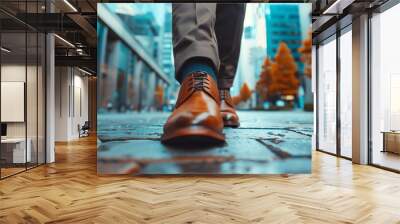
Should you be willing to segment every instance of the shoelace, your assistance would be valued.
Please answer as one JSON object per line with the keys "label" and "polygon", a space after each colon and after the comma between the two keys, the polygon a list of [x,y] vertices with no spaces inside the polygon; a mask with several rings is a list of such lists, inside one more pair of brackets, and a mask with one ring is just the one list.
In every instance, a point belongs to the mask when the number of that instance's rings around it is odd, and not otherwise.
{"label": "shoelace", "polygon": [[[184,90],[182,87],[179,93],[178,101],[175,106],[175,108],[179,107],[182,103],[196,91],[203,91],[215,100],[217,103],[220,102],[219,93],[216,87],[212,86],[212,81],[208,79],[208,74],[204,72],[196,72],[191,74],[191,79],[187,79],[189,80]],[[180,96],[183,92],[185,95]]]}
{"label": "shoelace", "polygon": [[205,82],[207,79],[206,80],[207,74],[202,72],[198,72],[193,74],[193,88],[196,90],[203,90],[206,86],[206,82]]}
{"label": "shoelace", "polygon": [[220,99],[222,100],[226,100],[224,99],[229,100],[230,98],[230,92],[227,90],[220,90]]}

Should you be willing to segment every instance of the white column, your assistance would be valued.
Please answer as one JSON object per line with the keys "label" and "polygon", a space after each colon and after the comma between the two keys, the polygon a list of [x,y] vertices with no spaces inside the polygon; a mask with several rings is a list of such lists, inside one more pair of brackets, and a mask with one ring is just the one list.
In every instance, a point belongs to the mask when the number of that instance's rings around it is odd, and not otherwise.
{"label": "white column", "polygon": [[353,72],[352,87],[352,93],[353,97],[352,104],[352,159],[354,163],[361,164],[368,164],[368,15],[361,15],[361,16],[353,20],[352,29],[352,48],[353,52],[352,59],[352,68]]}
{"label": "white column", "polygon": [[47,62],[46,69],[46,116],[47,114],[46,121],[46,163],[51,163],[55,161],[55,147],[54,143],[55,129],[55,49],[54,34],[47,34],[46,37],[46,64]]}
{"label": "white column", "polygon": [[318,115],[317,112],[317,96],[316,98],[317,90],[317,79],[316,77],[317,73],[316,71],[317,67],[316,65],[317,61],[316,53],[317,49],[315,45],[312,45],[312,71],[311,86],[311,90],[313,97],[313,115],[313,127],[312,144],[312,148],[314,151],[317,147],[317,132],[316,134],[317,128],[317,119],[316,119]]}

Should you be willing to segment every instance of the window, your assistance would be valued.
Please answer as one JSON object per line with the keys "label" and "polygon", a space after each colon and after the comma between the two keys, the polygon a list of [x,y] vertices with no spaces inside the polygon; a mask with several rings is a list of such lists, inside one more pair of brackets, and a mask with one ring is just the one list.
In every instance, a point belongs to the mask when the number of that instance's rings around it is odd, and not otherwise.
{"label": "window", "polygon": [[319,119],[318,126],[318,149],[324,151],[331,153],[336,153],[336,135],[337,131],[336,126],[336,55],[336,42],[335,35],[319,46],[318,51],[318,115]]}
{"label": "window", "polygon": [[[11,175],[18,173],[45,163],[45,60],[46,56],[45,47],[45,35],[37,30],[28,28],[24,24],[19,22],[5,14],[0,13],[0,17],[4,20],[9,20],[14,22],[0,24],[0,45],[1,49],[0,66],[0,89],[2,102],[0,106],[1,115],[2,137],[0,148],[0,178],[4,178]],[[40,13],[42,9],[43,1],[29,2],[27,8],[27,3],[22,1],[17,4],[22,13]],[[1,1],[0,6],[4,6],[11,3],[11,1],[2,3]],[[11,105],[16,110],[10,110]],[[12,98],[14,100],[5,100]]]}
{"label": "window", "polygon": [[350,28],[350,30],[342,34],[340,38],[340,123],[340,151],[342,156],[350,158],[352,157],[352,33]]}
{"label": "window", "polygon": [[400,4],[399,4],[379,14],[375,14],[371,19],[371,38],[372,42],[371,57],[372,62],[371,81],[371,109],[370,113],[371,127],[372,152],[370,155],[373,164],[397,170],[400,170],[400,105],[399,101],[400,89],[400,66],[398,54],[400,51],[400,45],[398,41],[400,38],[400,33],[393,27],[397,27],[400,20]]}

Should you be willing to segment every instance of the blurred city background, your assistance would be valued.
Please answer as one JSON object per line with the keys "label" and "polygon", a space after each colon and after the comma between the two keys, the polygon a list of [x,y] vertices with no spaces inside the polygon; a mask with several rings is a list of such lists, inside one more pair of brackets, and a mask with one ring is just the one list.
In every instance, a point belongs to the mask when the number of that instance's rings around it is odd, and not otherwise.
{"label": "blurred city background", "polygon": [[[224,129],[226,144],[216,147],[211,147],[200,150],[184,147],[173,147],[162,145],[159,141],[165,121],[175,106],[179,85],[175,78],[172,38],[172,21],[171,4],[163,3],[152,4],[138,3],[108,4],[98,4],[98,83],[97,87],[98,123],[97,136],[99,140],[97,157],[98,161],[98,174],[190,174],[196,173],[231,174],[258,174],[309,173],[311,169],[311,135],[313,128],[312,100],[311,85],[311,40],[309,35],[311,4],[247,4],[239,61],[234,85],[231,91],[242,125],[236,129]],[[185,161],[178,158],[190,158]]]}
{"label": "blurred city background", "polygon": [[[176,101],[179,85],[174,76],[174,69],[172,37],[172,15],[170,3],[147,4],[143,3],[127,3],[121,4],[109,3],[107,4],[98,4],[98,20],[97,24],[98,46],[98,112],[155,111],[171,111]],[[298,110],[313,111],[313,96],[311,90],[311,40],[309,32],[311,24],[311,4],[271,4],[247,3],[246,14],[239,63],[234,84],[231,92],[238,109],[247,110]]]}

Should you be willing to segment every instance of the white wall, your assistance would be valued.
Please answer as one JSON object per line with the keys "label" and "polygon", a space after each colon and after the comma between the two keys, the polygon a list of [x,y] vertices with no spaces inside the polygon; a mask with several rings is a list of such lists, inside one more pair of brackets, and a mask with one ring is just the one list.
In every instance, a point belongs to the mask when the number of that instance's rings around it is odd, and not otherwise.
{"label": "white wall", "polygon": [[[26,82],[25,78],[26,74],[26,68],[29,74],[34,72],[36,75],[36,67],[30,66],[25,67],[25,65],[15,64],[6,64],[1,66],[1,81],[7,82],[8,81]],[[25,122],[12,122],[7,124],[7,133],[8,137],[25,137]],[[33,101],[32,97],[36,98],[36,89],[28,88],[27,97],[28,97],[27,102],[29,103]],[[28,123],[34,120],[36,124],[36,114],[28,113]],[[33,125],[28,125],[28,128],[33,127]],[[1,108],[1,110],[7,110],[7,108]],[[36,86],[36,82],[32,83]],[[31,93],[29,90],[35,91]],[[29,106],[36,106],[36,104]],[[30,80],[30,84],[32,84],[31,81]],[[36,125],[35,128],[36,130]]]}
{"label": "white wall", "polygon": [[[1,81],[18,81],[25,82],[25,69],[26,69],[25,65],[21,65],[16,64],[12,65],[2,65],[1,68]],[[23,122],[19,122],[15,123],[7,123],[7,137],[25,137],[25,123]],[[6,108],[1,108],[1,110],[6,110]]]}
{"label": "white wall", "polygon": [[75,73],[74,79],[75,93],[74,91],[75,107],[71,110],[74,112],[75,109],[75,113],[73,113],[73,117],[71,125],[72,126],[71,135],[75,138],[79,137],[78,129],[77,128],[78,124],[83,125],[85,121],[88,121],[88,104],[89,106],[88,99],[88,80],[87,76],[83,77],[80,72],[78,76]]}
{"label": "white wall", "polygon": [[83,125],[88,119],[88,78],[82,75],[85,75],[75,68],[67,67],[56,67],[56,80],[55,87],[56,85],[55,98],[55,130],[56,128],[55,137],[55,141],[68,141],[79,138],[78,125]]}
{"label": "white wall", "polygon": [[[1,67],[1,82],[24,82],[26,86],[26,108],[24,101],[20,112],[25,113],[26,111],[26,120],[21,122],[7,122],[7,137],[12,138],[24,138],[25,134],[29,140],[30,147],[32,152],[32,161],[35,162],[37,157],[40,163],[44,163],[45,138],[44,140],[45,135],[44,104],[45,97],[44,82],[44,76],[41,66],[36,66],[14,63],[12,64],[3,64]],[[9,107],[1,107],[2,112],[13,112],[8,110],[13,110]],[[24,94],[24,90],[20,90],[22,95]],[[7,97],[7,95],[2,95],[2,98]],[[38,152],[39,156],[36,156]]]}
{"label": "white wall", "polygon": [[70,70],[66,67],[56,67],[55,70],[55,141],[67,141],[69,137],[68,138],[69,128],[68,120],[69,116],[69,94],[70,76],[68,75]]}
{"label": "white wall", "polygon": [[[25,100],[25,82],[7,82],[1,81],[1,108],[5,108],[1,110],[1,122],[24,122],[25,120],[24,116]],[[36,109],[36,104],[35,107]]]}

